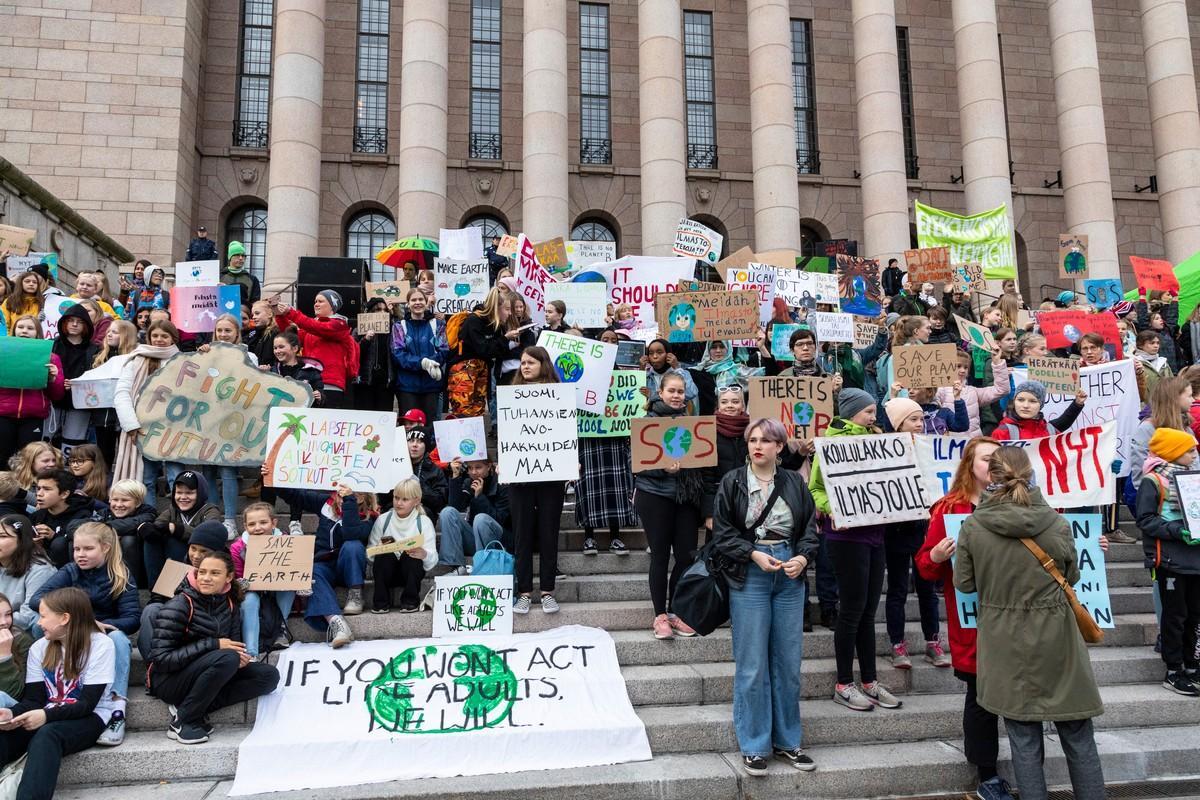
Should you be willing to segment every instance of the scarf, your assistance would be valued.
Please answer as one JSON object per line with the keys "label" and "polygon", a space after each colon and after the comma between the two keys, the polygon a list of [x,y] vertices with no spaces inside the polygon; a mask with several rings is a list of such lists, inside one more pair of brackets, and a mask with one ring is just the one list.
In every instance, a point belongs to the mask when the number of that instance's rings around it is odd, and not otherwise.
{"label": "scarf", "polygon": [[1181,513],[1176,485],[1173,476],[1176,472],[1185,471],[1191,468],[1168,462],[1164,462],[1152,468],[1154,472],[1163,477],[1166,487],[1167,494],[1164,500],[1164,508],[1168,508],[1177,515]]}
{"label": "scarf", "polygon": [[[163,347],[141,344],[127,357],[136,364],[135,371],[131,385],[131,397],[135,398],[144,386],[151,372],[151,360],[157,365],[180,352],[175,344]],[[122,431],[119,441],[115,462],[113,466],[114,482],[127,479],[141,481],[143,472],[142,453],[130,432]]]}
{"label": "scarf", "polygon": [[718,433],[719,435],[731,438],[741,438],[750,420],[749,415],[745,412],[733,415],[718,412],[715,416]]}

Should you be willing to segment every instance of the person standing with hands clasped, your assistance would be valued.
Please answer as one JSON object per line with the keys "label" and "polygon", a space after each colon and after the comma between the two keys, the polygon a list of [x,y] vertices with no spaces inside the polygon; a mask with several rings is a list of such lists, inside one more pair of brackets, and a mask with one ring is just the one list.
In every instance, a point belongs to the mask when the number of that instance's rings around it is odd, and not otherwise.
{"label": "person standing with hands clasped", "polygon": [[799,706],[804,611],[806,600],[805,572],[818,547],[813,499],[798,473],[778,466],[787,444],[787,432],[778,420],[758,419],[745,428],[749,465],[728,472],[718,488],[713,515],[714,548],[736,565],[729,578],[734,660],[734,724],[745,771],[752,776],[766,774],[768,757],[773,754],[800,771],[814,771],[815,764],[802,748]]}
{"label": "person standing with hands clasped", "polygon": [[1043,722],[1054,722],[1066,758],[1075,799],[1101,800],[1106,796],[1102,768],[1095,744],[1092,719],[1104,711],[1083,638],[1065,591],[1021,540],[1028,539],[1041,549],[1070,585],[1081,579],[1070,525],[1047,504],[1040,490],[1032,484],[1033,470],[1024,448],[1001,447],[989,457],[989,488],[960,530],[954,572],[955,587],[961,592],[979,592],[977,683],[979,706],[1003,718],[1012,754],[1013,770],[1021,800],[1046,800]]}

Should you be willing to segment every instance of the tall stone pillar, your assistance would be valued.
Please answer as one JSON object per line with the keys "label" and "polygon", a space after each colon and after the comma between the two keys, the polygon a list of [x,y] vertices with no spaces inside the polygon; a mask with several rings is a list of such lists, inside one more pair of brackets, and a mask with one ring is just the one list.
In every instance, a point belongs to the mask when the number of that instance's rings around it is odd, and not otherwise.
{"label": "tall stone pillar", "polygon": [[267,289],[281,289],[296,278],[299,257],[317,255],[319,227],[325,32],[325,0],[275,0],[275,52],[272,67],[273,82],[270,109],[270,128],[267,250],[264,283]]}
{"label": "tall stone pillar", "polygon": [[523,79],[523,123],[522,208],[524,232],[536,242],[562,235],[569,238],[570,224],[568,201],[568,116],[566,0],[524,0]]}
{"label": "tall stone pillar", "polygon": [[1089,235],[1089,276],[1119,278],[1119,268],[1111,184],[1093,13],[1091,0],[1048,0],[1049,22],[1065,212],[1064,232],[1077,232]]}
{"label": "tall stone pillar", "polygon": [[1141,18],[1158,191],[1158,201],[1167,259],[1177,264],[1200,250],[1200,117],[1198,113],[1195,77],[1190,44],[1188,11],[1184,0],[1141,0]]}
{"label": "tall stone pillar", "polygon": [[754,212],[755,249],[761,251],[788,249],[800,251],[800,221],[795,150],[796,137],[793,92],[790,12],[787,0],[747,0]]}
{"label": "tall stone pillar", "polygon": [[686,134],[684,110],[682,19],[679,0],[638,0],[640,156],[641,226],[642,254],[654,256],[670,255],[678,220],[686,216]]}
{"label": "tall stone pillar", "polygon": [[448,108],[448,4],[442,0],[406,0],[403,5],[403,24],[400,102],[401,108],[399,154],[399,196],[396,234],[435,237],[446,224]]}
{"label": "tall stone pillar", "polygon": [[901,258],[910,241],[907,185],[897,49],[894,0],[852,0],[855,71],[856,115],[858,132],[864,236],[859,255],[879,258],[883,265],[889,257]]}

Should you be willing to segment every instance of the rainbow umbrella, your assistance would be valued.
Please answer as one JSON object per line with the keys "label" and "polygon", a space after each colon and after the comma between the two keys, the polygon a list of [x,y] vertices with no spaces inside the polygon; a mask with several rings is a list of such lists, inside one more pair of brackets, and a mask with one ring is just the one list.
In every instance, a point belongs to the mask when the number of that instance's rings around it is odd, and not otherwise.
{"label": "rainbow umbrella", "polygon": [[419,269],[432,269],[433,259],[438,255],[439,246],[436,240],[418,236],[411,236],[396,241],[386,246],[375,255],[375,260],[383,265],[399,269],[407,262],[414,262]]}

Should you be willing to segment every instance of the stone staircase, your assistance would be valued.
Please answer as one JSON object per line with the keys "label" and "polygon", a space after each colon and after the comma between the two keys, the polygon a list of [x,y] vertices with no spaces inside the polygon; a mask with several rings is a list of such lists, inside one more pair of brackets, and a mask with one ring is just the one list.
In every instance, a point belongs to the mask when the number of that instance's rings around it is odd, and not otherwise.
{"label": "stone staircase", "polygon": [[[438,798],[445,800],[485,795],[496,800],[558,800],[565,796],[590,800],[775,798],[856,798],[951,795],[974,789],[974,771],[963,758],[961,736],[962,686],[949,669],[936,669],[916,655],[912,671],[893,670],[881,654],[880,678],[905,701],[901,710],[856,714],[830,701],[835,674],[831,632],[819,626],[805,637],[802,687],[805,745],[819,768],[803,775],[778,762],[763,779],[742,774],[732,722],[732,646],[728,627],[708,636],[660,642],[650,636],[651,609],[645,575],[649,561],[640,531],[627,532],[628,556],[579,554],[582,538],[569,511],[564,514],[560,571],[568,576],[555,592],[563,611],[548,617],[537,609],[515,620],[515,632],[534,631],[566,624],[596,625],[612,632],[630,699],[646,727],[654,757],[650,762],[588,768],[386,783],[274,795],[288,798]],[[1196,779],[1200,774],[1194,746],[1200,733],[1200,700],[1173,695],[1160,687],[1163,665],[1152,646],[1157,632],[1148,574],[1138,545],[1113,545],[1108,555],[1108,577],[1117,626],[1090,654],[1107,712],[1097,720],[1097,738],[1108,783]],[[116,749],[93,748],[64,760],[58,798],[141,797],[202,798],[227,796],[236,765],[238,745],[253,725],[255,703],[223,710],[212,717],[217,731],[208,744],[186,747],[166,739],[167,708],[139,687],[145,671],[135,650],[126,742]],[[358,639],[428,637],[431,615],[419,614],[352,617],[352,626]],[[1046,750],[1050,784],[1067,785],[1065,762],[1052,735]],[[909,651],[923,653],[915,596],[907,605]],[[889,653],[881,601],[877,622],[877,652]],[[300,641],[320,640],[299,618],[291,619],[291,629]],[[1006,741],[1001,737],[1001,772],[1008,774]]]}

